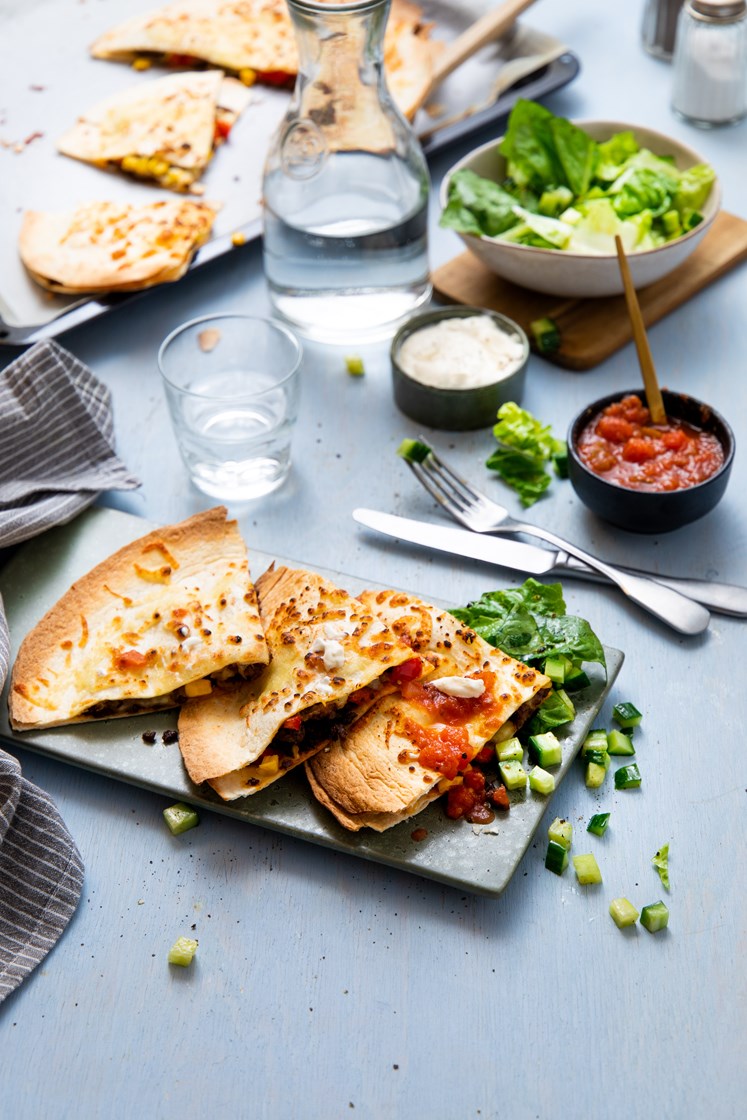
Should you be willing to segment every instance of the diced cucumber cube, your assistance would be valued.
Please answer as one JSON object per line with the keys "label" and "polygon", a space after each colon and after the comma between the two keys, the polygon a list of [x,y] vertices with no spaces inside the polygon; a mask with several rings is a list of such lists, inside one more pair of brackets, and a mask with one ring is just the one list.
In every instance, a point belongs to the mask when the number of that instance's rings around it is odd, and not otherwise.
{"label": "diced cucumber cube", "polygon": [[350,355],[345,357],[345,363],[347,371],[351,376],[364,376],[365,370],[363,359],[358,355]]}
{"label": "diced cucumber cube", "polygon": [[514,760],[522,763],[524,751],[522,744],[517,737],[513,737],[502,743],[497,745],[497,757],[499,762]]}
{"label": "diced cucumber cube", "polygon": [[569,859],[568,851],[563,845],[551,840],[549,841],[545,860],[545,867],[560,876],[568,865]]}
{"label": "diced cucumber cube", "polygon": [[618,768],[615,773],[614,778],[616,789],[623,789],[636,788],[640,786],[642,779],[637,764],[634,763]]}
{"label": "diced cucumber cube", "polygon": [[592,853],[588,853],[577,855],[572,857],[575,870],[578,882],[583,885],[597,884],[602,882],[602,876],[596,860]]}
{"label": "diced cucumber cube", "polygon": [[563,655],[546,659],[544,666],[544,672],[554,684],[562,685],[566,678],[567,673],[573,668],[572,661]]}
{"label": "diced cucumber cube", "polygon": [[582,745],[581,752],[583,757],[590,751],[607,751],[608,743],[608,739],[607,732],[602,729],[593,729],[586,737]]}
{"label": "diced cucumber cube", "polygon": [[609,732],[607,750],[610,755],[624,755],[626,756],[635,754],[635,749],[631,740],[630,736],[619,730],[615,729]]}
{"label": "diced cucumber cube", "polygon": [[614,706],[613,711],[613,717],[622,729],[635,727],[639,725],[642,719],[642,714],[631,702],[621,702]]}
{"label": "diced cucumber cube", "polygon": [[639,913],[633,905],[625,898],[621,897],[613,900],[610,904],[609,908],[609,912],[617,927],[621,929],[635,924],[639,917]]}
{"label": "diced cucumber cube", "polygon": [[504,762],[499,762],[499,769],[502,781],[508,790],[525,789],[527,782],[527,775],[523,768],[520,761],[511,759]]}
{"label": "diced cucumber cube", "polygon": [[607,771],[605,766],[595,762],[589,762],[586,767],[585,784],[588,788],[594,789],[599,788],[603,785]]}
{"label": "diced cucumber cube", "polygon": [[591,818],[587,827],[587,831],[595,835],[600,836],[604,835],[608,825],[610,813],[604,813],[600,814],[594,814]]}
{"label": "diced cucumber cube", "polygon": [[419,463],[423,462],[432,451],[429,445],[419,440],[413,439],[404,439],[399,446],[397,450],[397,454],[409,462]]}
{"label": "diced cucumber cube", "polygon": [[657,902],[643,907],[640,916],[640,922],[649,932],[654,933],[664,928],[668,925],[669,912],[662,900]]}
{"label": "diced cucumber cube", "polygon": [[529,736],[529,755],[542,767],[561,764],[562,759],[562,747],[558,739],[552,731],[548,731],[541,734]]}
{"label": "diced cucumber cube", "polygon": [[192,939],[180,936],[171,948],[168,955],[168,963],[185,967],[191,964],[199,943],[196,939]]}
{"label": "diced cucumber cube", "polygon": [[529,783],[530,789],[547,796],[555,790],[555,780],[554,776],[539,766],[534,766],[529,772]]}
{"label": "diced cucumber cube", "polygon": [[573,827],[569,820],[562,818],[555,818],[548,830],[548,839],[552,842],[559,844],[566,849],[570,849],[572,841]]}
{"label": "diced cucumber cube", "polygon": [[567,447],[554,453],[552,457],[555,470],[558,478],[565,479],[569,477],[569,468],[568,463],[569,457]]}
{"label": "diced cucumber cube", "polygon": [[564,683],[564,689],[568,692],[574,692],[586,687],[590,684],[590,680],[586,672],[581,668],[574,667],[566,676]]}
{"label": "diced cucumber cube", "polygon": [[587,763],[594,763],[604,767],[606,771],[609,768],[610,758],[607,751],[599,750],[590,750],[583,757]]}
{"label": "diced cucumber cube", "polygon": [[198,814],[192,807],[184,803],[177,803],[163,810],[163,816],[166,824],[173,835],[178,835],[198,825],[200,821]]}

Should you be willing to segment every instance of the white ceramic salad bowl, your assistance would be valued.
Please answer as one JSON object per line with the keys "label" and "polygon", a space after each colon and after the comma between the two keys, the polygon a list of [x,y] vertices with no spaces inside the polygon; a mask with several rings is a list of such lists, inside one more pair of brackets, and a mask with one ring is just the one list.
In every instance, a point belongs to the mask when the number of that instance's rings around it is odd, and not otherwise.
{"label": "white ceramic salad bowl", "polygon": [[[490,237],[456,231],[470,251],[497,275],[529,289],[563,297],[601,297],[623,294],[623,286],[615,253],[601,255],[515,244]],[[704,219],[690,231],[653,248],[627,253],[635,288],[643,288],[672,272],[689,256],[707,233],[719,210],[721,202],[721,188],[717,177],[701,210]],[[603,141],[619,132],[632,131],[641,147],[650,149],[655,155],[673,157],[677,168],[684,170],[707,161],[695,151],[679,141],[642,126],[619,122],[582,120],[574,122],[597,141]],[[451,167],[443,179],[440,195],[442,210],[447,205],[450,179],[459,171],[468,169],[480,176],[500,183],[506,178],[506,160],[499,150],[502,137],[476,148]]]}

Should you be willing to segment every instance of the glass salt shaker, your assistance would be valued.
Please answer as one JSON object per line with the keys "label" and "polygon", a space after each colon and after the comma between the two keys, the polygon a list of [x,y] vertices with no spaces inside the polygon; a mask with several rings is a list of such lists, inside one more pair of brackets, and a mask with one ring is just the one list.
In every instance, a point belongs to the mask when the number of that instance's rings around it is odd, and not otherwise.
{"label": "glass salt shaker", "polygon": [[428,168],[415,132],[394,103],[386,85],[383,68],[383,42],[390,0],[288,0],[299,53],[298,75],[292,101],[269,149],[263,176],[263,261],[270,297],[276,312],[302,333],[325,342],[353,343],[391,336],[399,322],[431,296],[427,251]]}
{"label": "glass salt shaker", "polygon": [[698,127],[708,128],[735,123],[747,114],[747,3],[743,0],[687,0],[679,17],[673,66],[672,110],[679,116]]}
{"label": "glass salt shaker", "polygon": [[672,58],[678,19],[684,0],[647,0],[643,14],[641,33],[642,43],[646,51],[655,57],[668,61]]}

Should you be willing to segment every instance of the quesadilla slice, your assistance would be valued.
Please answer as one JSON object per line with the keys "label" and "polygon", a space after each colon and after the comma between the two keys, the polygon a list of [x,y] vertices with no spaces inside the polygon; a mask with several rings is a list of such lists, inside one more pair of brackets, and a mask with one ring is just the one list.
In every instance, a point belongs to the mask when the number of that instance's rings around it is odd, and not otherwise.
{"label": "quesadilla slice", "polygon": [[[297,73],[298,57],[292,23],[284,0],[182,0],[140,16],[134,17],[108,31],[93,43],[91,53],[97,58],[131,61],[145,65],[151,58],[169,65],[192,66],[201,61],[234,73],[246,84],[257,82],[278,86],[292,86]],[[393,0],[385,37],[385,66],[389,87],[401,110],[407,115],[419,102],[423,89],[429,85],[435,55],[442,47],[430,38],[430,25],[424,23],[421,9],[409,0]]]}
{"label": "quesadilla slice", "polygon": [[209,694],[215,685],[243,681],[267,664],[269,656],[248,565],[246,549],[235,521],[227,521],[225,507],[216,507],[173,526],[155,530],[118,551],[76,582],[23,640],[14,664],[9,691],[10,723],[16,731],[131,715],[177,706],[190,696]]}
{"label": "quesadilla slice", "polygon": [[29,274],[41,286],[56,293],[76,295],[134,291],[177,280],[185,274],[196,251],[209,237],[217,210],[214,204],[183,199],[159,201],[141,206],[110,202],[94,202],[63,212],[28,211],[24,216],[19,237],[19,255]]}
{"label": "quesadilla slice", "polygon": [[176,191],[188,191],[205,170],[216,149],[228,136],[232,126],[251,98],[251,93],[242,83],[217,70],[173,74],[150,81],[107,98],[78,119],[77,123],[58,140],[57,147],[61,153],[107,170],[118,171],[143,179],[153,180],[161,186]]}
{"label": "quesadilla slice", "polygon": [[404,679],[418,679],[431,668],[367,606],[314,573],[282,568],[271,569],[257,580],[257,593],[271,657],[267,670],[235,694],[217,693],[188,702],[179,713],[179,743],[188,773],[195,784],[207,780],[225,801],[257,792],[312,756],[337,729],[354,719],[379,696],[396,689]]}
{"label": "quesadilla slice", "polygon": [[446,612],[398,592],[366,592],[360,598],[394,629],[408,626],[412,633],[413,619],[418,619],[419,644],[415,649],[435,666],[426,680],[405,682],[397,692],[378,699],[358,720],[335,734],[305,766],[314,795],[347,830],[356,831],[366,826],[380,832],[416,814],[449,789],[463,782],[472,762],[488,741],[508,739],[550,692],[550,679],[489,645],[473,631]]}

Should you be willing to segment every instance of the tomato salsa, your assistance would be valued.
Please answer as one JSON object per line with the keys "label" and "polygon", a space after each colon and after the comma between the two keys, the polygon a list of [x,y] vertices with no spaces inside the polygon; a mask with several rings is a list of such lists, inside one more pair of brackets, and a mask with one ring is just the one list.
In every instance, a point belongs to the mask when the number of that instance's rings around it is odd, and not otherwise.
{"label": "tomato salsa", "polygon": [[664,425],[652,425],[649,411],[637,395],[630,395],[610,405],[592,419],[579,435],[577,442],[578,455],[589,469],[606,480],[625,488],[651,492],[664,492],[688,488],[704,481],[714,474],[724,462],[724,451],[717,436],[676,418],[669,417]]}
{"label": "tomato salsa", "polygon": [[478,697],[460,697],[451,695],[441,691],[427,681],[409,681],[402,685],[402,694],[405,699],[424,708],[436,721],[453,725],[463,725],[479,713],[487,714],[497,706],[494,694],[496,675],[488,670],[483,670],[475,676],[483,680],[486,690]]}

